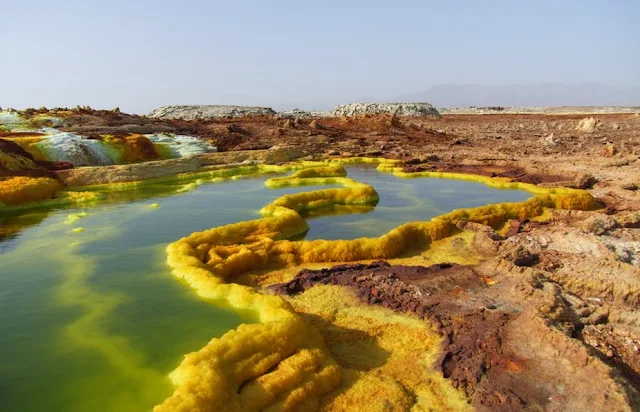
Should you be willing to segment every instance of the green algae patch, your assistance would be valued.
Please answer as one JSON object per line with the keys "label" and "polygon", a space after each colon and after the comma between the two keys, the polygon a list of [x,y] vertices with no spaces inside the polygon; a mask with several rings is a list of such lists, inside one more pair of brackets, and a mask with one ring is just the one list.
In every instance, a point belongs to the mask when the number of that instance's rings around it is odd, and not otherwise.
{"label": "green algae patch", "polygon": [[[81,241],[73,240],[80,227],[69,231],[65,230],[66,220],[50,226],[37,237],[5,256],[11,268],[11,262],[33,260],[33,250],[56,250],[32,266],[46,273],[52,270],[59,270],[61,283],[51,288],[53,296],[51,304],[78,315],[62,328],[47,336],[48,344],[42,345],[41,351],[47,351],[70,360],[61,367],[64,375],[55,385],[48,381],[47,387],[55,386],[55,391],[73,397],[75,407],[46,405],[57,410],[102,410],[102,406],[95,405],[96,399],[82,396],[85,390],[97,394],[96,386],[104,388],[122,385],[135,385],[140,387],[136,399],[113,391],[97,396],[100,402],[108,402],[114,410],[138,410],[142,407],[151,405],[171,390],[163,374],[144,365],[143,356],[127,338],[111,334],[106,324],[115,309],[126,301],[126,297],[118,293],[97,290],[91,285],[99,258],[82,253],[83,246],[119,235],[115,228],[104,227],[92,231],[92,236]],[[71,389],[67,384],[76,377],[66,375],[77,363],[82,363],[84,358],[91,363],[89,370],[107,368],[118,371],[118,375],[94,377],[78,382]],[[43,404],[36,400],[29,404],[31,408]],[[40,367],[52,367],[45,364]]]}
{"label": "green algae patch", "polygon": [[[97,208],[88,216],[80,210],[47,212],[39,211],[1,217],[0,236],[10,235],[0,240],[0,276],[3,286],[0,296],[0,375],[3,385],[2,409],[11,410],[56,410],[73,412],[88,411],[145,411],[170,395],[173,389],[167,375],[182,360],[182,354],[201,347],[213,337],[249,320],[240,318],[231,311],[217,308],[200,299],[171,277],[164,263],[166,242],[170,240],[152,232],[155,216],[163,210],[151,210],[139,203],[114,206],[108,205]],[[76,222],[87,230],[81,234],[72,233],[68,217],[83,215]],[[137,235],[132,227],[147,229],[145,246],[132,238]],[[19,238],[4,230],[18,224],[24,229]],[[148,305],[153,298],[158,304]],[[27,229],[32,223],[39,226]]]}

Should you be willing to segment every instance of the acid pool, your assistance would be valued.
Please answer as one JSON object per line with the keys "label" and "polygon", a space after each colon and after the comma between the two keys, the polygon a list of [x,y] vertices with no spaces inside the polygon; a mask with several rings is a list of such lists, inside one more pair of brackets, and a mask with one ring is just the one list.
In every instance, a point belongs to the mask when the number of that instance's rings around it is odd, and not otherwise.
{"label": "acid pool", "polygon": [[[0,218],[0,410],[129,411],[147,410],[170,395],[173,389],[167,377],[186,353],[200,349],[210,340],[251,319],[244,314],[207,303],[173,277],[164,262],[166,245],[195,231],[259,217],[258,209],[284,194],[313,190],[318,187],[271,189],[264,186],[267,176],[215,184],[204,184],[189,192],[175,194],[175,187],[168,184],[115,195],[108,202],[92,207],[37,211]],[[351,239],[363,236],[378,236],[403,223],[428,219],[455,209],[474,207],[490,203],[522,201],[532,196],[521,190],[496,190],[480,183],[434,178],[400,179],[368,167],[350,167],[347,175],[357,181],[372,185],[381,196],[377,207],[338,207],[327,210],[316,210],[306,215],[310,228],[307,239]]]}

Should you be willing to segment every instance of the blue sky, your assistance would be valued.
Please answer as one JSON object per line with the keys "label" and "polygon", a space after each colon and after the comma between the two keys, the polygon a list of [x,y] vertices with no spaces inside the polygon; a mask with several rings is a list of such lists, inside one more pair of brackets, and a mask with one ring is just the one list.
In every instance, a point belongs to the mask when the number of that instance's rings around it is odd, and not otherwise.
{"label": "blue sky", "polygon": [[596,82],[623,88],[640,86],[640,0],[582,1],[371,1],[166,1],[84,0],[47,1],[19,0],[0,4],[0,37],[2,43],[0,107],[74,106],[82,103],[103,109],[118,106],[125,111],[143,113],[164,104],[244,104],[310,107],[364,99],[381,99],[418,92],[439,84],[478,84],[487,85]]}

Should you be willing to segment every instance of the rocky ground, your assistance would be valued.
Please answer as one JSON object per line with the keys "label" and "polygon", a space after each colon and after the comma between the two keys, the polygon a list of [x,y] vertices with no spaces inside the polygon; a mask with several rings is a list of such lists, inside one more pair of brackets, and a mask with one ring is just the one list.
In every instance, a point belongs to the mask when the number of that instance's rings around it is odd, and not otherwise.
{"label": "rocky ground", "polygon": [[[640,116],[636,113],[600,114],[505,114],[496,109],[494,114],[446,114],[439,117],[398,117],[391,115],[367,115],[328,117],[267,115],[209,120],[160,119],[79,108],[66,113],[60,129],[90,137],[107,133],[116,136],[162,132],[186,134],[210,141],[222,152],[283,148],[303,159],[351,157],[384,157],[404,160],[406,171],[437,170],[500,176],[547,186],[567,186],[586,189],[604,205],[600,212],[556,212],[545,222],[513,221],[500,234],[488,227],[470,224],[460,229],[475,231],[473,247],[482,260],[471,267],[445,263],[428,267],[391,265],[385,262],[345,265],[318,271],[304,270],[289,282],[272,287],[280,294],[296,294],[316,284],[339,284],[353,289],[363,302],[412,313],[433,323],[445,338],[439,367],[455,386],[463,390],[478,410],[640,410],[640,244]],[[57,170],[70,165],[38,163],[39,170],[53,176],[70,172]],[[0,141],[0,150],[20,149]]]}
{"label": "rocky ground", "polygon": [[593,212],[557,212],[552,221],[544,223],[512,221],[507,232],[502,236],[487,226],[468,224],[460,229],[476,231],[472,246],[483,258],[480,264],[468,266],[445,263],[428,266],[398,266],[383,262],[343,265],[321,270],[302,270],[292,281],[271,286],[277,294],[295,295],[317,284],[342,285],[353,289],[363,302],[386,307],[402,313],[412,313],[432,323],[445,338],[437,366],[456,388],[463,390],[476,410],[636,410],[640,405],[640,316],[636,310],[640,297],[640,270],[637,265],[640,254],[640,216],[636,213],[621,214],[615,217]]}

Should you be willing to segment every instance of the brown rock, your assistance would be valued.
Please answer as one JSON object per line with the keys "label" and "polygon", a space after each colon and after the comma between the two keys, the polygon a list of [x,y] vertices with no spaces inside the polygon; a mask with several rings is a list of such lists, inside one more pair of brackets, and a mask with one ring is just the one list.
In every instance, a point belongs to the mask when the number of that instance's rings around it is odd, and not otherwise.
{"label": "brown rock", "polygon": [[618,152],[615,146],[611,143],[607,143],[606,145],[601,148],[600,153],[603,156],[607,157],[611,157],[618,153]]}
{"label": "brown rock", "polygon": [[227,131],[231,133],[237,133],[245,135],[250,135],[250,132],[240,126],[236,124],[231,124],[227,125]]}
{"label": "brown rock", "polygon": [[591,189],[597,182],[598,181],[593,175],[589,174],[582,174],[575,179],[573,188],[574,187],[578,189]]}
{"label": "brown rock", "polygon": [[434,154],[430,154],[432,155],[429,155],[422,160],[425,162],[438,162],[441,160],[440,157]]}
{"label": "brown rock", "polygon": [[318,121],[314,119],[309,123],[309,127],[310,127],[313,129],[321,130],[326,128],[322,125],[323,124],[318,123]]}
{"label": "brown rock", "polygon": [[419,158],[415,157],[405,160],[404,163],[406,165],[416,165],[422,163],[422,160]]}

